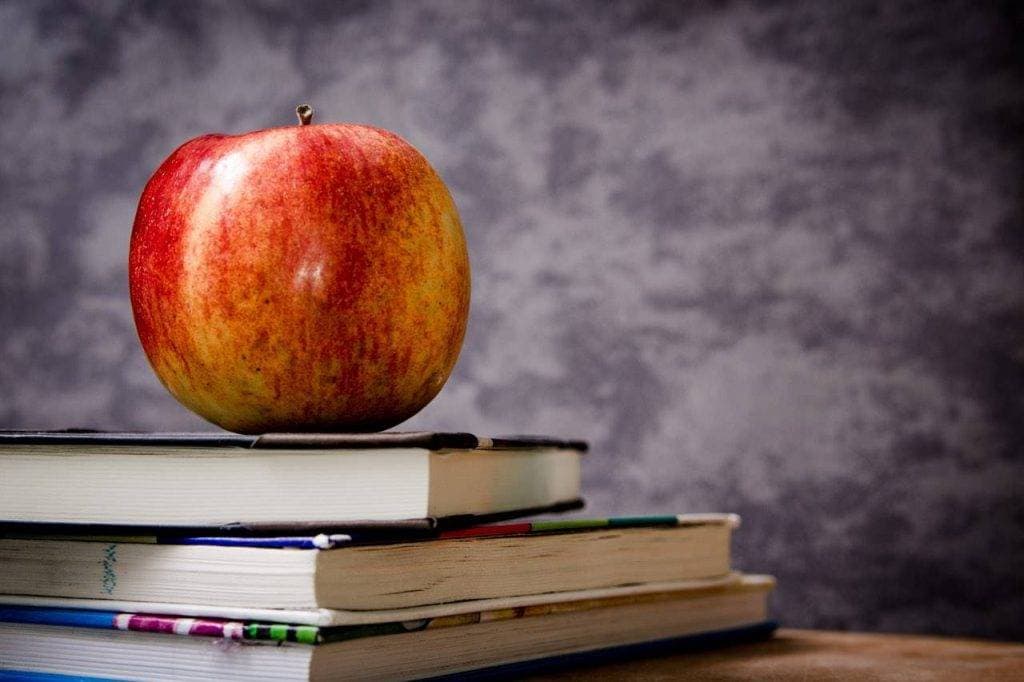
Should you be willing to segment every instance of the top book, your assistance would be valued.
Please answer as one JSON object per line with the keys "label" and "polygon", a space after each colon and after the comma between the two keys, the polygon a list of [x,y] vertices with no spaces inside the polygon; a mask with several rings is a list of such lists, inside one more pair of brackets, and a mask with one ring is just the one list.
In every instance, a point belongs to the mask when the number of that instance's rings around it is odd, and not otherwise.
{"label": "top book", "polygon": [[118,533],[146,527],[166,530],[217,529],[221,532],[272,532],[283,529],[390,528],[413,530],[580,507],[580,459],[587,446],[584,442],[538,437],[481,438],[468,433],[282,434],[258,435],[0,431],[0,524],[7,527],[59,525],[66,532],[107,530]]}

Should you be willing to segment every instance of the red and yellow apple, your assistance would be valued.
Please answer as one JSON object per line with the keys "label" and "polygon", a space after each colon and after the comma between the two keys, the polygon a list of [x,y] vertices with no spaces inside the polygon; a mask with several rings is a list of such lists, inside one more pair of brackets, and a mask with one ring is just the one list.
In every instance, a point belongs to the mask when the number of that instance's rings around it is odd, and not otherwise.
{"label": "red and yellow apple", "polygon": [[300,125],[263,130],[240,135],[203,135],[182,145],[157,169],[142,193],[132,233],[129,264],[131,300],[140,341],[157,376],[181,403],[220,427],[243,433],[279,431],[367,431],[388,428],[414,415],[441,390],[457,359],[467,324],[470,290],[468,254],[457,209],[444,183],[421,153],[393,132],[359,124],[310,125],[311,109],[299,106]]}

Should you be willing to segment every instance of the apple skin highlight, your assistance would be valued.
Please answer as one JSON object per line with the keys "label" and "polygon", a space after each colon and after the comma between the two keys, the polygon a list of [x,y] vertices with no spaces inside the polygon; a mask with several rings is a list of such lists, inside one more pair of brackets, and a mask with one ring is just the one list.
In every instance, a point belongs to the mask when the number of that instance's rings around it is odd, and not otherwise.
{"label": "apple skin highlight", "polygon": [[466,328],[470,297],[470,275],[467,249],[457,210],[446,186],[421,153],[392,132],[361,125],[329,124],[275,128],[236,136],[208,135],[193,139],[176,150],[157,170],[142,193],[132,233],[129,262],[130,293],[138,334],[151,365],[167,389],[188,408],[225,429],[242,433],[285,431],[370,431],[388,428],[416,414],[440,391],[456,363]]}

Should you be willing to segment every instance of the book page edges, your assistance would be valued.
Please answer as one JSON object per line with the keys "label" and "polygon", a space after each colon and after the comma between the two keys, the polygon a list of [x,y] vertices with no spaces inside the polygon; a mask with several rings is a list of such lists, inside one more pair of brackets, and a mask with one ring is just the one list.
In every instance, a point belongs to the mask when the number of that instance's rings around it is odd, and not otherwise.
{"label": "book page edges", "polygon": [[471,451],[458,451],[435,453],[430,456],[429,485],[429,516],[440,518],[463,515],[498,513],[527,508],[538,508],[561,503],[570,503],[580,499],[581,477],[581,452],[573,449],[542,449],[533,451],[523,450],[491,451],[484,455]]}

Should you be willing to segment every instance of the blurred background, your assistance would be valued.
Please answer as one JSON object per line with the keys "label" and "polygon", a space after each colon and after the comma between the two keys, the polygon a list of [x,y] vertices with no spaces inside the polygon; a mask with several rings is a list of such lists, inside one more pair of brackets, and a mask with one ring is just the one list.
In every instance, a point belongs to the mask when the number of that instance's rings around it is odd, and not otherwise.
{"label": "blurred background", "polygon": [[762,3],[556,2],[0,2],[0,428],[213,429],[178,405],[156,381],[136,340],[127,293],[127,248],[136,202],[149,174],[177,146],[195,135],[294,124],[294,105],[310,101],[320,121],[362,121],[395,130],[423,150],[457,198],[470,245],[474,286],[470,328],[458,367],[437,401],[401,428],[576,435],[593,442],[584,477],[592,514],[736,510],[745,518],[735,546],[739,566],[779,576],[775,610],[785,625],[1024,638],[1024,266],[1022,13],[1009,2],[803,2]]}

